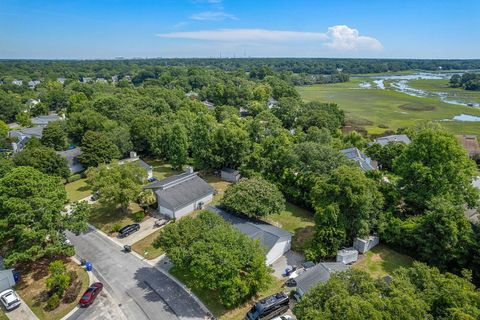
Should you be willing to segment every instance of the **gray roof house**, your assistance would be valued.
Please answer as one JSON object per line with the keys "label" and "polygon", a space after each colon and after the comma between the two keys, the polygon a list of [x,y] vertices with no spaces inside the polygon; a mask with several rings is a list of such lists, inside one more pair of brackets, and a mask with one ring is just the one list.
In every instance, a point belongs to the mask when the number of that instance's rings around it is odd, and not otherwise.
{"label": "gray roof house", "polygon": [[185,173],[169,177],[144,187],[144,189],[151,189],[154,191],[157,201],[159,213],[173,219],[179,219],[198,209],[203,209],[205,205],[209,203],[213,200],[214,188],[210,186],[207,182],[202,179],[189,167]]}
{"label": "gray roof house", "polygon": [[377,169],[377,165],[375,161],[373,161],[359,150],[358,148],[347,148],[349,149],[344,149],[339,151],[346,156],[349,160],[355,161],[358,166],[365,172]]}
{"label": "gray roof house", "polygon": [[296,297],[300,298],[316,285],[322,282],[327,282],[330,278],[331,274],[338,272],[342,272],[348,270],[349,266],[341,262],[321,262],[297,276],[298,277],[294,278],[296,285]]}
{"label": "gray roof house", "polygon": [[254,240],[258,240],[261,246],[265,249],[266,255],[266,261],[267,265],[271,265],[283,255],[290,250],[292,234],[287,231],[262,221],[244,218],[224,211],[217,207],[210,206],[209,210],[217,213],[230,223],[237,229]]}
{"label": "gray roof house", "polygon": [[392,135],[381,137],[376,139],[371,143],[369,144],[378,144],[382,146],[384,146],[391,142],[401,142],[407,145],[408,145],[412,142],[411,141],[408,136],[404,134],[399,134],[401,135]]}
{"label": "gray roof house", "polygon": [[57,151],[56,153],[66,160],[67,163],[69,168],[72,173],[77,173],[81,172],[85,169],[83,165],[79,162],[78,157],[78,156],[82,154],[81,148],[80,147],[76,147],[76,148],[63,151]]}
{"label": "gray roof house", "polygon": [[35,126],[44,126],[48,125],[49,122],[64,120],[64,117],[61,116],[56,114],[50,114],[52,115],[40,116],[32,118],[32,124]]}
{"label": "gray roof house", "polygon": [[136,152],[132,151],[130,153],[130,157],[119,161],[118,164],[121,165],[128,163],[134,163],[145,169],[147,173],[147,179],[149,179],[153,177],[153,167],[145,162],[141,159],[138,156]]}
{"label": "gray roof house", "polygon": [[14,139],[16,140],[11,143],[12,147],[14,153],[23,150],[23,149],[28,141],[29,140],[33,137],[40,139],[42,138],[43,128],[44,127],[33,127],[31,128],[24,128],[17,130],[10,131],[8,134],[10,138],[16,138]]}

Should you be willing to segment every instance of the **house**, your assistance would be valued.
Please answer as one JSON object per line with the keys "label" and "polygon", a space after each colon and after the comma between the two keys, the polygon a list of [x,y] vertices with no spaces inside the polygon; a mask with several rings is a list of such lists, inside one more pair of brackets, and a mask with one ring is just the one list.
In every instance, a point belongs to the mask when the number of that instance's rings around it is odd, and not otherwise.
{"label": "house", "polygon": [[96,81],[98,83],[107,83],[107,80],[104,78],[97,78]]}
{"label": "house", "polygon": [[185,97],[189,98],[194,99],[198,98],[199,94],[195,92],[191,91],[187,93],[185,93]]}
{"label": "house", "polygon": [[64,120],[65,118],[62,114],[62,116],[55,114],[50,114],[50,115],[34,117],[31,121],[34,126],[44,126],[48,125],[49,122]]}
{"label": "house", "polygon": [[221,178],[226,181],[235,183],[239,181],[241,177],[240,171],[230,168],[224,168],[222,169],[221,170]]}
{"label": "house", "polygon": [[118,82],[118,75],[113,75],[111,78],[112,82],[114,83]]}
{"label": "house", "polygon": [[18,80],[16,79],[11,82],[13,85],[21,86],[23,85],[23,81],[22,80]]}
{"label": "house", "polygon": [[40,103],[41,101],[37,99],[31,99],[27,100],[27,103],[26,103],[30,108]]}
{"label": "house", "polygon": [[307,293],[307,292],[318,284],[323,282],[327,282],[332,274],[336,272],[343,272],[349,269],[349,266],[344,264],[343,262],[321,262],[297,276],[294,280],[296,284],[296,292],[295,297],[298,299]]}
{"label": "house", "polygon": [[375,139],[374,140],[371,144],[378,144],[382,146],[384,146],[391,142],[401,142],[407,145],[408,145],[412,142],[411,141],[408,136],[404,134],[399,134],[401,135],[391,135],[382,137]]}
{"label": "house", "polygon": [[13,270],[14,269],[5,269],[4,265],[3,264],[3,260],[0,256],[0,292],[1,292],[5,290],[10,289],[16,284],[14,275]]}
{"label": "house", "polygon": [[82,78],[81,82],[84,83],[88,83],[92,81],[92,78],[88,77],[82,77]]}
{"label": "house", "polygon": [[253,240],[258,240],[263,248],[265,249],[266,255],[266,262],[268,266],[272,264],[290,250],[291,246],[292,234],[287,231],[262,221],[245,218],[235,215],[226,212],[217,207],[209,206],[210,210],[217,213],[230,223],[237,229]]}
{"label": "house", "polygon": [[66,78],[64,77],[61,77],[57,78],[57,81],[62,84],[64,84],[66,80]]}
{"label": "house", "polygon": [[84,171],[84,167],[80,162],[78,158],[82,153],[80,146],[75,148],[63,151],[57,151],[56,153],[66,160],[68,166],[72,174],[78,173]]}
{"label": "house", "polygon": [[215,105],[207,100],[203,100],[205,101],[202,101],[202,104],[206,106],[207,108],[211,110],[215,109]]}
{"label": "house", "polygon": [[129,158],[123,159],[118,162],[119,165],[122,165],[126,163],[135,163],[146,170],[147,174],[147,179],[149,179],[153,177],[153,167],[145,162],[141,159],[138,156],[136,152],[132,151]]}
{"label": "house", "polygon": [[194,172],[190,166],[185,173],[169,177],[144,187],[144,189],[153,189],[158,205],[158,212],[173,219],[179,219],[198,209],[203,209],[206,204],[210,203],[213,199],[214,189]]}
{"label": "house", "polygon": [[270,97],[267,102],[267,107],[270,109],[277,104],[277,100],[276,100],[272,97]]}
{"label": "house", "polygon": [[14,140],[11,144],[13,152],[18,152],[23,150],[28,141],[29,140],[33,137],[40,139],[42,138],[43,128],[44,127],[33,127],[31,128],[24,128],[17,130],[9,131],[8,136]]}
{"label": "house", "polygon": [[33,89],[42,82],[38,81],[40,80],[32,80],[28,82],[28,85],[30,89]]}
{"label": "house", "polygon": [[480,146],[476,135],[458,135],[457,138],[459,141],[467,151],[470,157],[472,158],[477,157],[480,153]]}
{"label": "house", "polygon": [[350,148],[341,150],[339,151],[343,154],[350,160],[355,161],[360,168],[365,172],[377,169],[377,165],[376,161],[373,161],[359,150],[358,148],[354,147],[355,148]]}

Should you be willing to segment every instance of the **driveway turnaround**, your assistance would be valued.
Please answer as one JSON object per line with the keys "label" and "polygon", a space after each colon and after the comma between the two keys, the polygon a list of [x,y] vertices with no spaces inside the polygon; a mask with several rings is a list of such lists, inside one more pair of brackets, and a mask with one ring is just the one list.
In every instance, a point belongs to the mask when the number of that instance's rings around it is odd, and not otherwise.
{"label": "driveway turnaround", "polygon": [[[130,253],[124,253],[121,247],[95,230],[91,229],[85,233],[78,236],[68,234],[69,239],[75,247],[77,256],[91,262],[95,276],[103,283],[106,290],[111,296],[110,300],[119,307],[116,312],[123,313],[111,318],[126,319],[152,319],[166,320],[175,319],[204,319],[208,316],[207,311],[203,309],[193,296],[180,285],[156,268]],[[88,319],[97,318],[94,315],[108,307],[108,302],[100,299],[87,308],[78,310],[69,319]],[[111,317],[105,316],[96,319],[107,319]]]}

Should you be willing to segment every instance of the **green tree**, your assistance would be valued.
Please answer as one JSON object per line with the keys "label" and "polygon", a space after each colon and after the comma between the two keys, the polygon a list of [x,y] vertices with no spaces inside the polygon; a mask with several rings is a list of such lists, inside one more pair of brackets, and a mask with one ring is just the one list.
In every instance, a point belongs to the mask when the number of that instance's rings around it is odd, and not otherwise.
{"label": "green tree", "polygon": [[66,162],[64,158],[57,154],[53,149],[42,146],[38,147],[28,147],[17,153],[15,155],[13,159],[14,163],[18,166],[30,166],[44,173],[61,177],[66,178],[70,175],[70,171]]}
{"label": "green tree", "polygon": [[154,193],[153,190],[149,189],[145,189],[147,190],[143,190],[139,195],[137,199],[137,201],[141,207],[145,210],[152,205],[156,203],[156,201],[157,201]]}
{"label": "green tree", "polygon": [[87,131],[83,137],[81,145],[82,149],[82,154],[78,157],[81,163],[88,167],[94,167],[100,164],[110,163],[111,161],[120,157],[120,153],[117,147],[105,133],[92,131]]}
{"label": "green tree", "polygon": [[23,107],[21,103],[19,95],[4,92],[3,90],[0,90],[0,120],[8,123],[14,121],[16,115],[22,111]]}
{"label": "green tree", "polygon": [[455,204],[461,204],[468,203],[471,207],[477,203],[478,193],[470,182],[477,173],[474,162],[468,158],[466,150],[462,147],[454,136],[442,129],[427,128],[414,135],[412,142],[394,162],[394,171],[400,176],[399,187],[406,203],[412,211],[417,213],[426,209],[427,203],[434,198],[441,197],[451,197]]}
{"label": "green tree", "polygon": [[61,297],[70,284],[71,278],[69,274],[63,261],[61,260],[55,260],[49,264],[49,270],[50,274],[46,281],[46,285],[48,289],[49,289],[60,297]]}
{"label": "green tree", "polygon": [[128,163],[123,165],[113,164],[105,165],[100,165],[99,167],[90,169],[87,174],[87,184],[91,187],[92,191],[96,192],[100,195],[99,202],[103,204],[114,205],[120,205],[125,211],[130,203],[131,202],[137,199],[142,189],[142,185],[147,176],[145,170],[135,163]]}
{"label": "green tree", "polygon": [[344,124],[345,118],[344,113],[337,105],[333,103],[329,103],[309,102],[302,107],[296,121],[298,126],[299,126],[305,131],[309,128],[313,126],[320,128],[327,128],[330,132],[334,132]]}
{"label": "green tree", "polygon": [[52,148],[58,151],[65,150],[67,146],[67,136],[64,124],[62,121],[55,121],[51,122],[43,129],[41,141],[43,145],[47,147]]}
{"label": "green tree", "polygon": [[172,125],[167,125],[165,128],[165,154],[168,161],[169,161],[173,168],[177,169],[181,169],[183,165],[187,163],[188,153],[188,137],[186,128],[180,123],[176,122]]}
{"label": "green tree", "polygon": [[64,231],[75,229],[69,223],[71,218],[61,213],[67,199],[65,190],[59,178],[47,175],[31,167],[18,167],[13,169],[0,179],[0,240],[6,264],[11,265],[25,261],[33,261],[46,256],[52,256],[60,254],[72,254],[73,247],[64,245],[65,238]]}
{"label": "green tree", "polygon": [[227,188],[221,203],[230,211],[248,216],[249,217],[261,217],[281,212],[281,211],[285,210],[285,200],[282,194],[275,185],[261,178],[253,178],[249,179],[243,179],[239,182]]}
{"label": "green tree", "polygon": [[365,151],[368,156],[377,161],[380,167],[384,170],[389,171],[393,171],[393,164],[394,160],[400,156],[408,146],[401,142],[389,142],[386,146],[382,146],[379,144],[373,144],[368,147]]}
{"label": "green tree", "polygon": [[6,147],[5,146],[7,142],[7,138],[9,130],[10,130],[8,126],[4,121],[0,120],[0,148]]}
{"label": "green tree", "polygon": [[191,147],[192,151],[192,157],[196,168],[201,169],[214,169],[220,161],[214,156],[215,140],[215,136],[217,128],[217,124],[215,119],[212,115],[206,114],[200,114],[197,118],[195,122],[192,134],[192,143]]}
{"label": "green tree", "polygon": [[186,217],[175,223],[166,226],[155,241],[154,246],[163,248],[176,267],[184,272],[188,272],[190,284],[197,288],[217,293],[225,306],[231,308],[247,300],[265,287],[271,281],[268,268],[265,263],[265,255],[258,242],[253,241],[222,219],[219,215],[204,210],[195,217]]}
{"label": "green tree", "polygon": [[30,113],[26,112],[18,112],[15,117],[15,121],[19,124],[24,127],[31,127],[32,125],[31,116],[30,118]]}
{"label": "green tree", "polygon": [[281,98],[272,108],[272,111],[275,116],[282,121],[283,126],[288,129],[292,129],[295,123],[295,120],[298,115],[302,103],[300,99],[291,97]]}
{"label": "green tree", "polygon": [[220,126],[216,132],[216,138],[215,136],[216,144],[214,154],[222,161],[221,165],[228,167],[239,167],[245,160],[249,153],[251,146],[251,142],[247,131],[240,126],[229,121]]}

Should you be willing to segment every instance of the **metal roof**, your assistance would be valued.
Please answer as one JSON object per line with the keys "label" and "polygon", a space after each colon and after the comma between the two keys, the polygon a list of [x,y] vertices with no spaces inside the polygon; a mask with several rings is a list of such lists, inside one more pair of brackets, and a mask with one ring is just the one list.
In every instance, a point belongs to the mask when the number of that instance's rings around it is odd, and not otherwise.
{"label": "metal roof", "polygon": [[344,264],[343,262],[322,262],[307,270],[294,279],[297,284],[297,290],[300,289],[303,294],[307,293],[309,290],[319,283],[328,281],[332,273],[336,272],[340,272],[348,270],[349,266]]}
{"label": "metal roof", "polygon": [[407,135],[403,134],[399,135],[391,135],[382,137],[375,139],[373,143],[376,144],[383,146],[387,145],[390,142],[401,142],[406,144],[407,145],[411,143],[411,141]]}

